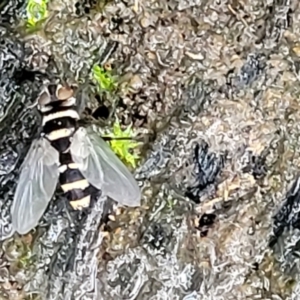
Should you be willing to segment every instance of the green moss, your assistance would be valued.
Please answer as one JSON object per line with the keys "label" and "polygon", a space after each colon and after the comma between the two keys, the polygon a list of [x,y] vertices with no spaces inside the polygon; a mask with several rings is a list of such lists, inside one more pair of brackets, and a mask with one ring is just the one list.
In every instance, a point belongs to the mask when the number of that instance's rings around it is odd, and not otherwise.
{"label": "green moss", "polygon": [[169,197],[166,199],[167,203],[167,207],[169,210],[173,210],[173,209],[176,204],[176,200],[171,197]]}
{"label": "green moss", "polygon": [[33,28],[37,26],[42,22],[48,17],[48,13],[47,6],[48,0],[28,0],[27,7],[26,5],[27,21],[27,25],[29,28]]}
{"label": "green moss", "polygon": [[33,261],[33,257],[32,252],[29,246],[24,246],[24,250],[22,254],[22,255],[19,260],[19,264],[20,268],[25,269],[27,269],[31,264],[32,266]]}
{"label": "green moss", "polygon": [[98,65],[94,65],[92,69],[92,76],[94,80],[97,84],[100,93],[104,91],[107,92],[112,92],[117,86],[117,84],[115,78],[112,74],[111,70],[107,69],[104,68]]}
{"label": "green moss", "polygon": [[[131,139],[129,139],[134,137],[134,132],[131,125],[129,126],[123,131],[118,120],[117,119],[113,126],[113,129],[110,135],[107,135],[107,137],[114,138],[119,138],[115,140],[111,140],[110,143],[112,149],[120,158],[126,165],[130,165],[134,168],[136,167],[136,163],[139,159],[138,155],[134,153],[134,148],[136,148],[139,144],[139,143]],[[125,139],[120,139],[123,138]]]}

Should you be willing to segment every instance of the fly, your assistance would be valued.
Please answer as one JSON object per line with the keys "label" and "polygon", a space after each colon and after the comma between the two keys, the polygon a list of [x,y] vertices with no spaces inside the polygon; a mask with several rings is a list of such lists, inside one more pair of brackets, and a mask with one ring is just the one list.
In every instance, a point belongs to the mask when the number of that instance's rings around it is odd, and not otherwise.
{"label": "fly", "polygon": [[42,130],[39,138],[34,140],[23,162],[11,210],[13,228],[20,234],[25,234],[37,225],[48,205],[54,193],[59,182],[61,187],[73,210],[81,210],[91,206],[92,197],[100,191],[104,194],[123,205],[130,206],[139,206],[141,197],[140,190],[133,176],[113,152],[104,140],[90,128],[80,127],[78,123],[79,115],[77,111],[73,88],[51,84],[44,88],[38,99],[38,109],[42,116]]}

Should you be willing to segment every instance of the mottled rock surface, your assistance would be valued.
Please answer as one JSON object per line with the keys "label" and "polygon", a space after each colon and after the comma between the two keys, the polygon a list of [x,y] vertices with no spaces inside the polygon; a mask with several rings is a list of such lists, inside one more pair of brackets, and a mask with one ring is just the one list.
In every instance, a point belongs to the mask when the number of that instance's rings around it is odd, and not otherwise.
{"label": "mottled rock surface", "polygon": [[[160,1],[95,1],[49,0],[49,16],[40,31],[27,35],[20,24],[26,15],[24,2],[14,0],[1,4],[0,45],[0,244],[0,299],[39,299],[41,293],[44,299],[171,299],[215,299],[299,299],[299,167],[300,127],[299,106],[300,8],[296,0],[249,1],[180,0]],[[144,144],[141,148],[141,162],[135,173],[143,193],[142,206],[138,208],[123,208],[108,219],[112,204],[103,197],[87,218],[79,235],[68,212],[56,208],[55,201],[64,201],[58,193],[37,229],[25,237],[12,236],[9,212],[21,164],[31,141],[38,132],[39,118],[29,106],[33,104],[44,80],[52,78],[66,79],[84,86],[82,96],[91,111],[99,105],[95,86],[90,79],[91,68],[95,64],[109,64],[120,85],[114,94],[101,96],[100,105],[108,106],[112,117],[105,123],[110,127],[116,115],[124,126],[131,124],[143,136]]]}

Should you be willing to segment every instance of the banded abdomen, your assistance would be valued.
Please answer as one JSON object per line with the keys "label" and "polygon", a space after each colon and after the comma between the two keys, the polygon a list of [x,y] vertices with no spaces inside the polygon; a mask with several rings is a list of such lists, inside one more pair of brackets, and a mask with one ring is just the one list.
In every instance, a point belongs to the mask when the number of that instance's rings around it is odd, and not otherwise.
{"label": "banded abdomen", "polygon": [[77,121],[79,117],[74,105],[75,101],[71,99],[56,101],[47,105],[47,111],[43,110],[43,127],[42,132],[59,154],[59,160],[60,164],[59,169],[60,174],[59,176],[59,180],[61,187],[73,209],[77,210],[89,206],[91,201],[91,194],[94,189],[84,177],[80,171],[77,164],[73,160],[70,151],[71,139],[78,127]]}

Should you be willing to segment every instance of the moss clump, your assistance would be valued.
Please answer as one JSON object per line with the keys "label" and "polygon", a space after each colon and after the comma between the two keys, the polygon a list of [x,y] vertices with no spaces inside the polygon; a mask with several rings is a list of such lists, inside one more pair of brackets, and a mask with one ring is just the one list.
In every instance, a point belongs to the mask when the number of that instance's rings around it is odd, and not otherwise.
{"label": "moss clump", "polygon": [[24,247],[24,253],[23,251],[22,255],[19,260],[19,264],[20,268],[25,269],[26,269],[33,264],[34,260],[34,258],[30,247],[26,245]]}
{"label": "moss clump", "polygon": [[134,132],[131,125],[129,126],[123,131],[120,125],[120,124],[119,120],[116,120],[113,126],[112,132],[110,134],[104,137],[108,137],[113,139],[109,142],[112,149],[120,158],[126,165],[130,165],[134,168],[136,167],[136,163],[139,159],[139,156],[135,153],[134,152],[134,148],[136,148],[139,144],[139,143],[133,140],[134,136]]}
{"label": "moss clump", "polygon": [[107,92],[109,93],[115,90],[117,86],[117,84],[114,76],[113,76],[110,68],[105,68],[101,66],[97,65],[94,65],[92,69],[92,76],[94,80],[95,82],[96,80],[97,86],[98,88],[100,93],[103,92]]}
{"label": "moss clump", "polygon": [[48,10],[47,8],[48,0],[28,0],[27,7],[26,5],[27,23],[27,27],[31,28],[31,29],[36,27],[45,20],[48,16]]}

